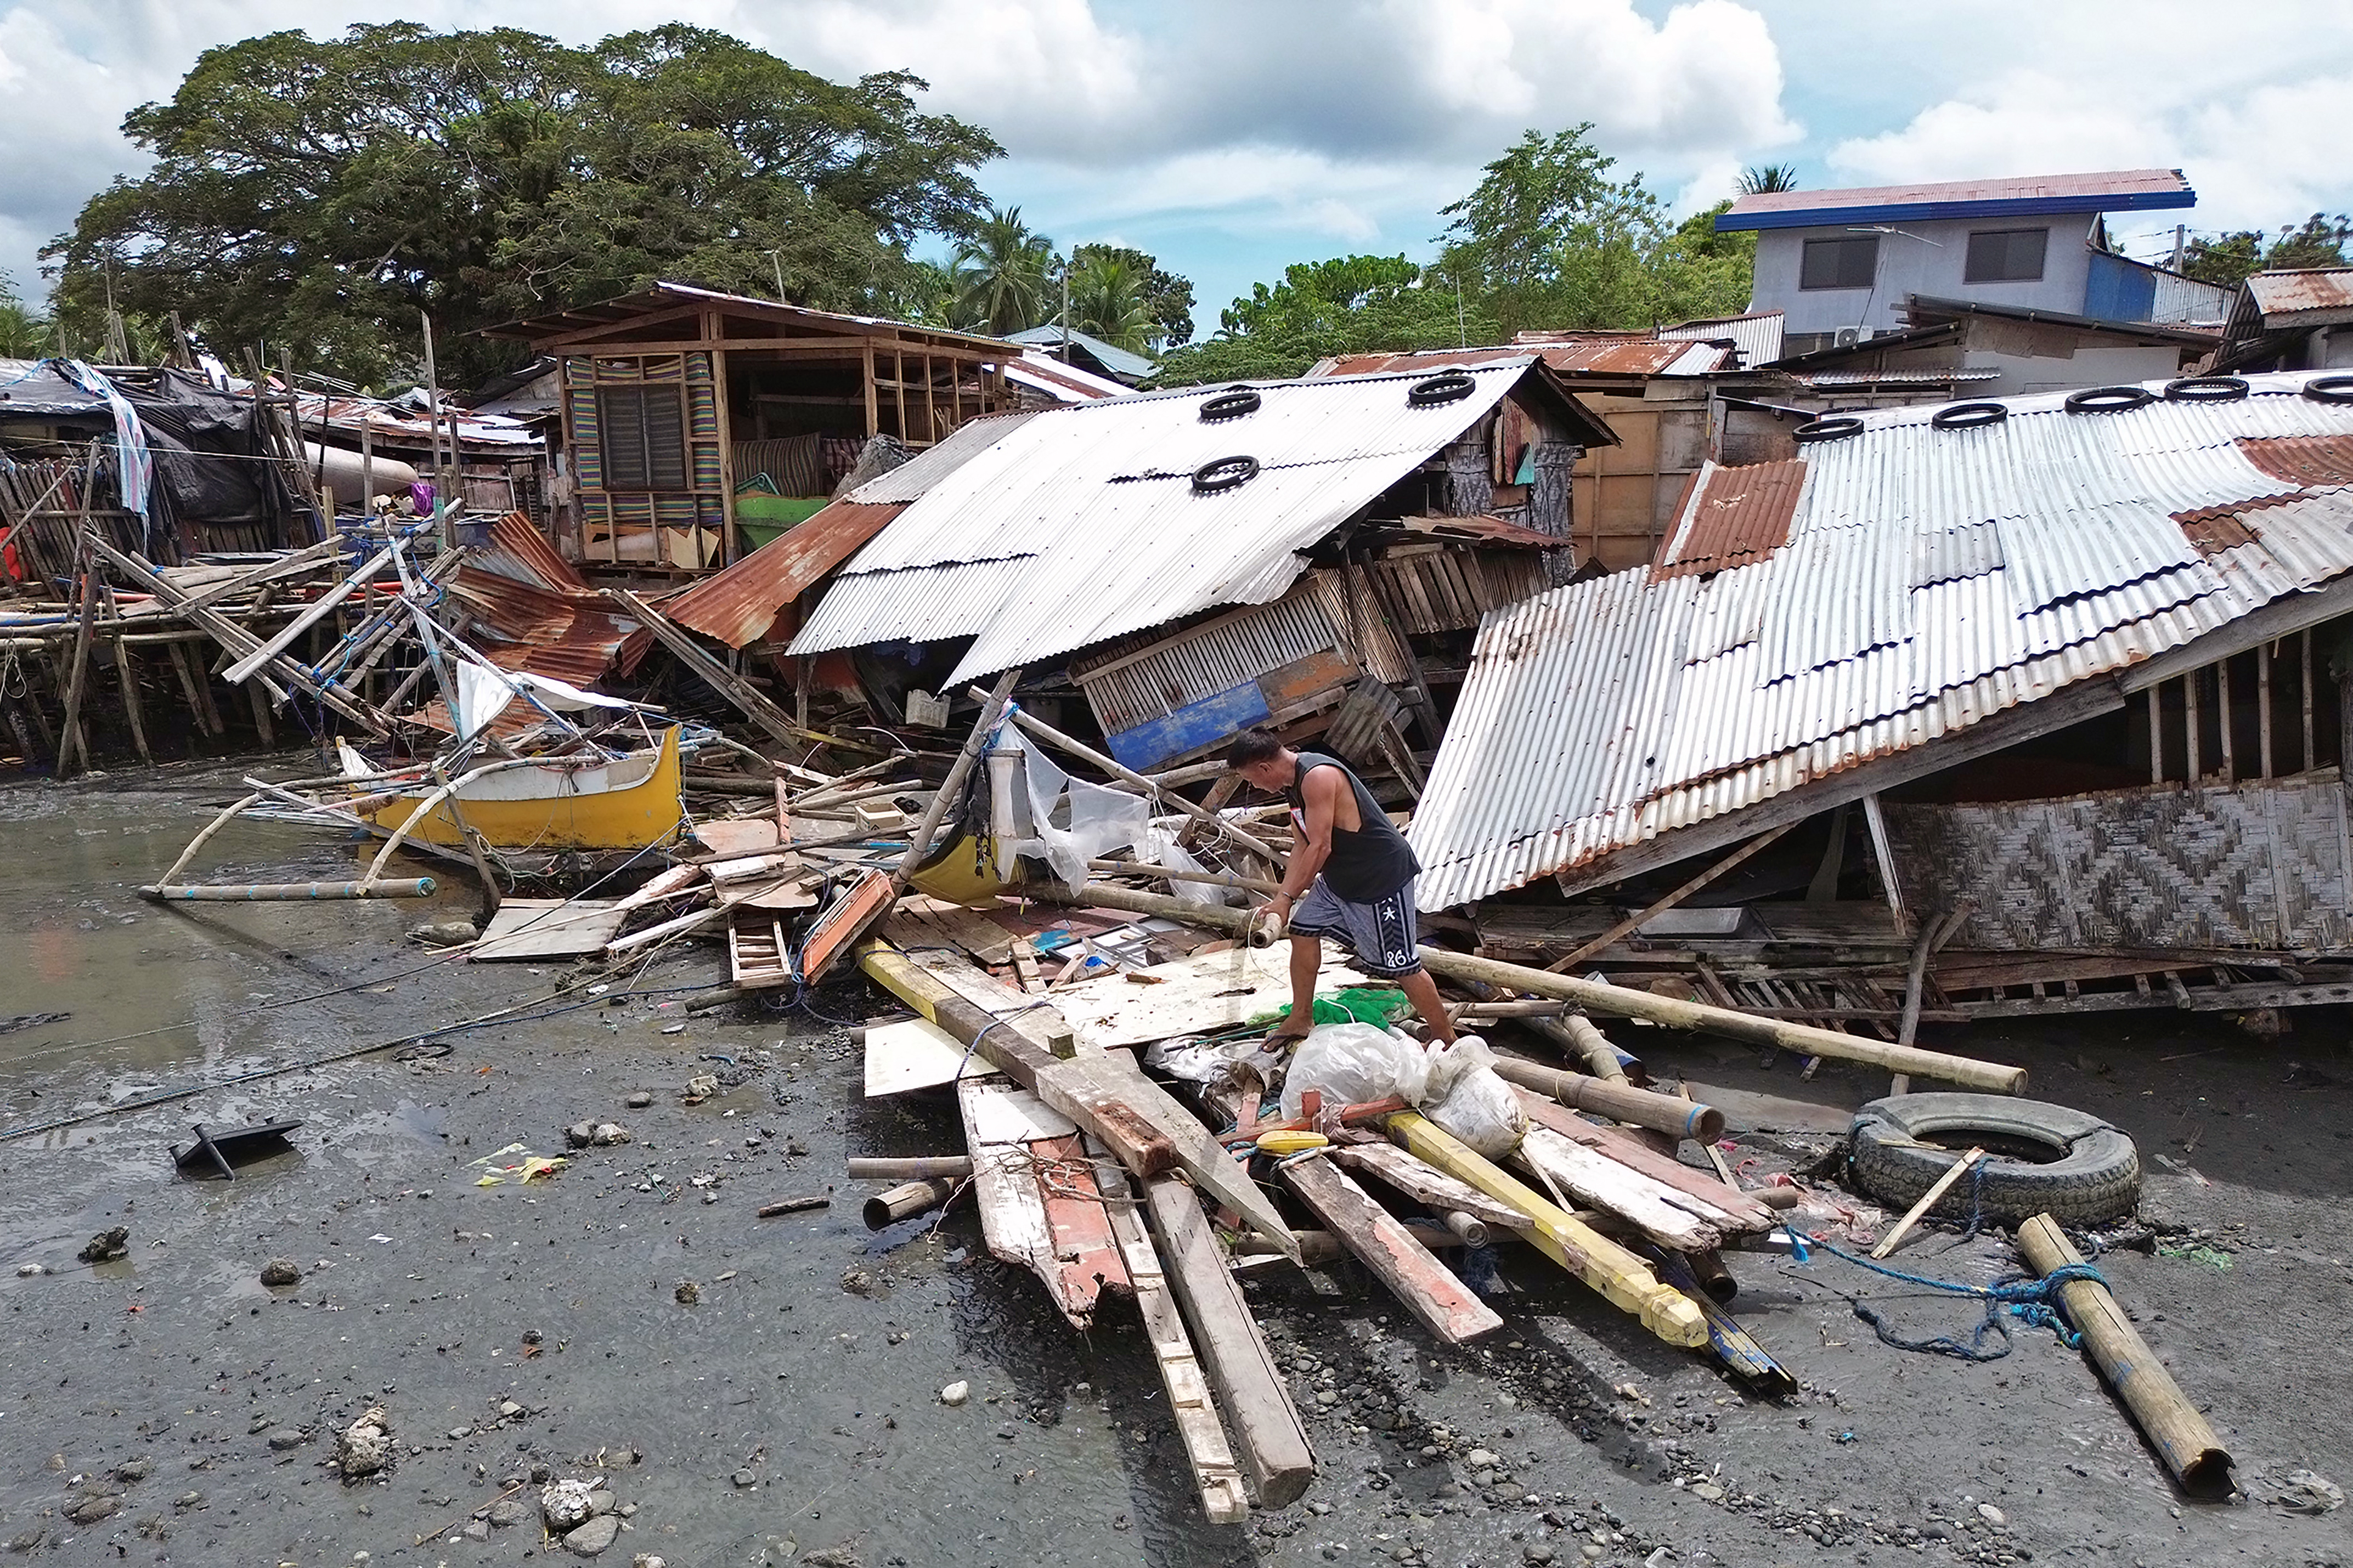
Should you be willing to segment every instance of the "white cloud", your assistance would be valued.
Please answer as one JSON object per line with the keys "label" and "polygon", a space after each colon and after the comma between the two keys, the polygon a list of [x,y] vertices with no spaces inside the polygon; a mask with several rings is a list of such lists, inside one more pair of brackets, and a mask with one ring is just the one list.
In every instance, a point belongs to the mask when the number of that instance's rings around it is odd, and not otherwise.
{"label": "white cloud", "polygon": [[[1857,184],[2157,166],[2180,168],[2200,195],[2197,207],[2177,216],[2197,230],[2273,226],[2353,205],[2353,172],[2332,129],[2353,105],[2353,13],[2340,5],[2306,5],[2263,13],[2260,26],[2216,26],[2212,11],[2172,2],[2137,7],[2127,26],[2108,8],[2032,7],[2020,2],[1979,15],[1979,26],[1989,36],[2025,37],[2032,46],[2006,52],[2006,59],[2096,60],[2098,68],[2065,71],[2010,66],[1952,83],[1946,95],[1893,131],[1838,142],[1825,156],[1833,177]],[[2171,227],[2149,214],[2151,230]]]}

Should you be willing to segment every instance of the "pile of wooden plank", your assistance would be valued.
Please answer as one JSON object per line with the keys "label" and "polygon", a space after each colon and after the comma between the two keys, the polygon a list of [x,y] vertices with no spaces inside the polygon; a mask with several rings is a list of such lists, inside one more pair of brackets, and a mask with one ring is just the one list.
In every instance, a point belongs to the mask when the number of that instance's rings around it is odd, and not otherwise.
{"label": "pile of wooden plank", "polygon": [[[1354,1258],[1440,1342],[1458,1345],[1495,1331],[1504,1320],[1445,1260],[1450,1249],[1517,1237],[1667,1342],[1713,1356],[1753,1389],[1786,1393],[1795,1382],[1725,1310],[1721,1248],[1759,1244],[1781,1224],[1778,1209],[1737,1185],[1709,1146],[1712,1167],[1678,1159],[1680,1143],[1721,1132],[1722,1116],[1703,1104],[1518,1058],[1504,1062],[1529,1128],[1503,1160],[1488,1160],[1401,1101],[1313,1109],[1303,1126],[1263,1104],[1266,1084],[1245,1074],[1206,1084],[1164,1084],[1143,1070],[1137,1051],[1203,1038],[1248,1042],[1290,998],[1286,966],[1244,914],[1098,882],[1059,903],[991,901],[971,908],[907,898],[860,949],[860,967],[913,1016],[875,1021],[864,1036],[870,1096],[953,1087],[971,1156],[983,1233],[993,1256],[1031,1270],[1074,1328],[1092,1324],[1107,1295],[1134,1297],[1152,1337],[1209,1517],[1237,1519],[1248,1498],[1279,1507],[1314,1469],[1298,1415],[1230,1279],[1234,1268]],[[1631,1016],[1693,1005],[1537,971],[1424,949],[1430,969],[1451,983],[1605,1003]],[[1792,1046],[1818,1046],[1818,1029],[1704,1008],[1657,1021],[1743,1035],[1793,1031]],[[1936,1053],[1854,1040],[1916,1072],[1981,1084],[2004,1070]],[[1327,956],[1318,991],[1379,984]]]}

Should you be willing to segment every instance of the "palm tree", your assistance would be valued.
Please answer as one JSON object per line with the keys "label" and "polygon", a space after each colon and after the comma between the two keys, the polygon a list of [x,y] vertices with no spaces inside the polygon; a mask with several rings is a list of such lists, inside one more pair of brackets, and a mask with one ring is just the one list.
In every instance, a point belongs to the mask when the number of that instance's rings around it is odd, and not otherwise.
{"label": "palm tree", "polygon": [[1003,336],[1040,323],[1048,312],[1042,308],[1046,279],[1053,259],[1052,241],[1031,231],[1021,220],[1019,207],[996,209],[956,249],[955,267],[958,313],[992,335]]}
{"label": "palm tree", "polygon": [[1131,262],[1119,257],[1096,255],[1071,268],[1069,278],[1071,326],[1113,345],[1137,353],[1148,353],[1155,347],[1156,325],[1143,295],[1145,278]]}
{"label": "palm tree", "polygon": [[50,353],[55,342],[51,323],[22,302],[16,291],[13,277],[0,270],[0,358],[39,358]]}
{"label": "palm tree", "polygon": [[1792,192],[1799,189],[1795,164],[1783,163],[1747,167],[1737,181],[1737,188],[1741,195],[1754,195]]}

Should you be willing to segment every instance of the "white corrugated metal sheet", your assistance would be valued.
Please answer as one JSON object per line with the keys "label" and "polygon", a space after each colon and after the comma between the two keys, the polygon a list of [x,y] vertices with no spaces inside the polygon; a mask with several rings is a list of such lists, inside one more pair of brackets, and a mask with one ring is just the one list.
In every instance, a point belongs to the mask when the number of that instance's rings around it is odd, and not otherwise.
{"label": "white corrugated metal sheet", "polygon": [[[931,485],[845,566],[791,647],[797,654],[902,639],[976,637],[950,683],[1060,655],[1218,605],[1266,603],[1280,596],[1305,566],[1303,551],[1482,418],[1535,363],[1532,354],[1463,368],[1474,389],[1458,401],[1417,408],[1406,395],[1429,372],[1255,384],[1262,406],[1240,417],[1203,423],[1199,407],[1222,386],[1111,399],[1040,414]],[[1259,473],[1232,489],[1201,494],[1191,482],[1197,468],[1234,455],[1256,458]],[[1018,563],[987,574],[970,570],[979,563]]]}
{"label": "white corrugated metal sheet", "polygon": [[[1863,415],[1862,435],[1799,449],[1809,467],[1785,544],[1762,562],[1705,579],[1633,570],[1555,590],[1490,615],[1409,834],[1422,865],[1420,905],[1440,910],[1588,863],[1674,828],[1736,811],[1872,758],[1907,749],[2204,636],[2274,600],[2353,571],[2353,488],[2296,485],[2259,469],[2236,443],[2250,437],[2353,436],[2353,407],[2302,398],[2303,374],[2251,377],[2254,395],[2229,404],[2156,403],[2121,414],[2068,414],[2062,394],[2010,399],[2006,422],[1976,430],[1935,430],[1926,407]],[[2176,514],[2264,500],[2235,516],[2255,541],[2203,555]]]}
{"label": "white corrugated metal sheet", "polygon": [[1655,335],[1662,340],[1732,340],[1738,355],[1738,364],[1725,368],[1754,369],[1780,359],[1783,349],[1785,313],[1778,310],[1746,314],[1735,317],[1699,320],[1659,329]]}

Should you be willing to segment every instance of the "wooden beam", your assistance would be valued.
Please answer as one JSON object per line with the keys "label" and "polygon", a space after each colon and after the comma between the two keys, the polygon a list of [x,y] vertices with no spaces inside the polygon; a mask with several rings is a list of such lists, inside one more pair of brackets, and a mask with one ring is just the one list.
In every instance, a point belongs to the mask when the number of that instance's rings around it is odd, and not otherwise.
{"label": "wooden beam", "polygon": [[2270,647],[2256,649],[2258,681],[2257,694],[2259,742],[2257,777],[2267,779],[2274,776],[2274,730],[2273,667],[2275,650]]}
{"label": "wooden beam", "polygon": [[[69,774],[69,760],[78,750],[80,771],[89,771],[90,750],[81,717],[96,613],[100,580],[97,563],[90,547],[98,542],[94,534],[85,531],[78,555],[81,569],[78,626],[65,694],[65,707],[57,772],[60,780]],[[89,494],[89,477],[86,472],[84,493]]]}
{"label": "wooden beam", "polygon": [[1235,1280],[1223,1250],[1212,1237],[1195,1190],[1178,1179],[1165,1177],[1145,1182],[1146,1209],[1166,1279],[1182,1308],[1235,1448],[1262,1508],[1282,1508],[1303,1497],[1317,1473],[1316,1457],[1280,1368]]}
{"label": "wooden beam", "polygon": [[1401,1223],[1329,1159],[1315,1155],[1282,1166],[1281,1173],[1309,1210],[1441,1342],[1457,1346],[1501,1327],[1503,1321]]}
{"label": "wooden beam", "polygon": [[1723,1245],[1723,1231],[1672,1201],[1672,1190],[1546,1126],[1533,1123],[1508,1158],[1574,1198],[1580,1205],[1615,1215],[1662,1247],[1686,1252],[1712,1250]]}
{"label": "wooden beam", "polygon": [[1134,1203],[1115,1203],[1106,1205],[1112,1230],[1121,1247],[1144,1323],[1193,1473],[1205,1514],[1213,1524],[1238,1524],[1248,1519],[1248,1504],[1242,1479],[1222,1426],[1206,1372],[1187,1331],[1165,1267]]}
{"label": "wooden beam", "polygon": [[1862,796],[1862,803],[1868,836],[1890,909],[1899,932],[1909,931],[1911,927],[1878,794],[1874,792]]}
{"label": "wooden beam", "polygon": [[872,343],[871,339],[862,344],[860,357],[865,411],[866,435],[870,440],[879,433],[879,412],[876,384],[876,358]]}
{"label": "wooden beam", "polygon": [[1333,1145],[1328,1157],[1347,1170],[1369,1172],[1400,1193],[1440,1213],[1464,1212],[1490,1226],[1525,1231],[1533,1224],[1525,1215],[1493,1200],[1461,1180],[1444,1173],[1392,1142],[1371,1142]]}
{"label": "wooden beam", "polygon": [[1693,1302],[1656,1279],[1646,1264],[1622,1247],[1586,1226],[1418,1113],[1407,1110],[1388,1118],[1390,1136],[1417,1156],[1528,1216],[1532,1223],[1523,1237],[1621,1310],[1636,1315],[1646,1329],[1670,1344],[1692,1349],[1708,1342],[1705,1320]]}
{"label": "wooden beam", "polygon": [[776,740],[791,742],[797,733],[791,718],[763,694],[702,649],[689,635],[636,595],[618,587],[603,591],[621,605],[693,672]]}
{"label": "wooden beam", "polygon": [[1608,948],[1656,916],[1672,908],[1767,847],[1799,825],[1795,820],[1767,829],[1730,855],[1718,861],[1643,909],[1616,923],[1546,968],[1555,973],[1563,973],[1587,958]]}

